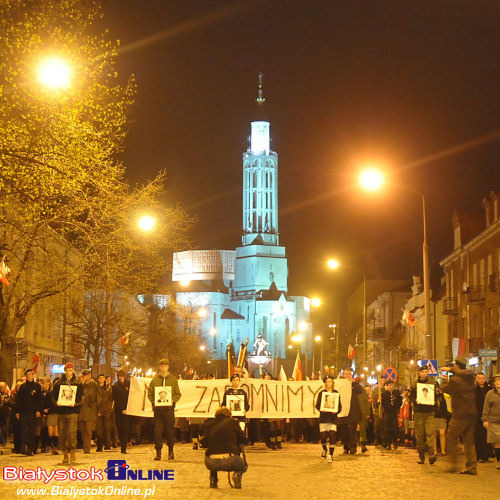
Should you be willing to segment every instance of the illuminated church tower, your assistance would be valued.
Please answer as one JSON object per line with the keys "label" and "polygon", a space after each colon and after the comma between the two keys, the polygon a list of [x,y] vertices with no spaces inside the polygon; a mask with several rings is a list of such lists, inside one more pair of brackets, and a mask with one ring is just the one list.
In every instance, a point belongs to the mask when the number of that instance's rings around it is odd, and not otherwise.
{"label": "illuminated church tower", "polygon": [[[250,149],[243,153],[243,226],[242,247],[236,248],[235,279],[233,286],[234,292],[252,294],[273,288],[286,293],[288,272],[285,247],[279,246],[278,219],[278,154],[270,149],[270,125],[268,121],[259,120],[251,123]],[[262,75],[259,75],[259,87],[256,101],[260,115],[265,101],[262,90]]]}

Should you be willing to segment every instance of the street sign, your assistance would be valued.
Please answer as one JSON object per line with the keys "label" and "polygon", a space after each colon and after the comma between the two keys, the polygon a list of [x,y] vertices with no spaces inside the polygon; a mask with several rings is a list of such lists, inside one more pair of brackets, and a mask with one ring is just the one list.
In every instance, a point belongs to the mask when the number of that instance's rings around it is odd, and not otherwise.
{"label": "street sign", "polygon": [[388,381],[396,382],[398,376],[397,371],[395,368],[391,367],[387,367],[384,371],[383,373],[383,377]]}
{"label": "street sign", "polygon": [[498,353],[497,349],[489,348],[485,348],[483,349],[479,349],[478,354],[480,357],[485,358],[496,358],[498,357]]}
{"label": "street sign", "polygon": [[420,366],[427,366],[429,370],[428,376],[437,376],[438,374],[438,364],[437,360],[431,359],[433,360],[422,360],[417,363]]}

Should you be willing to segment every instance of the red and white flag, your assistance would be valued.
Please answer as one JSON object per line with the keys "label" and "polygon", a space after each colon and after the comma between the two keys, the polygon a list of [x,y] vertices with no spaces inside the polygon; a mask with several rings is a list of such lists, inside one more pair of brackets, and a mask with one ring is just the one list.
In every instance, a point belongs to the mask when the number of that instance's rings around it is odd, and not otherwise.
{"label": "red and white flag", "polygon": [[0,282],[9,287],[10,283],[7,277],[7,276],[11,270],[10,269],[6,264],[4,258],[5,260],[5,257],[1,260],[0,265]]}
{"label": "red and white flag", "polygon": [[129,338],[132,333],[132,331],[130,331],[128,332],[116,340],[114,344],[121,343],[119,344],[125,345],[129,343]]}
{"label": "red and white flag", "polygon": [[288,380],[286,374],[286,372],[284,370],[283,365],[281,365],[280,370],[280,372],[278,380],[285,381],[287,381]]}
{"label": "red and white flag", "polygon": [[348,348],[347,357],[351,360],[355,358],[356,352],[354,348],[351,344],[349,344]]}
{"label": "red and white flag", "polygon": [[303,379],[303,375],[300,356],[300,351],[297,352],[297,357],[295,363],[292,374],[292,377],[294,381],[302,381]]}

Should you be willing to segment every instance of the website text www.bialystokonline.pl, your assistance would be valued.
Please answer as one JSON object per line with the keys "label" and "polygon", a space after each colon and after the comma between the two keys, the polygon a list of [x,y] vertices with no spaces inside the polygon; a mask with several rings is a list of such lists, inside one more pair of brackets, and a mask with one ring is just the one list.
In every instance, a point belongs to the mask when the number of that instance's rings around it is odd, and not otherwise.
{"label": "website text www.bialystokonline.pl", "polygon": [[85,487],[58,485],[54,485],[46,488],[17,488],[17,495],[30,497],[55,496],[61,496],[77,498],[84,496],[118,496],[122,497],[131,496],[135,496],[145,498],[153,497],[155,495],[156,485],[151,487],[143,488],[135,488],[128,486],[115,486],[111,485],[105,486],[91,486]]}

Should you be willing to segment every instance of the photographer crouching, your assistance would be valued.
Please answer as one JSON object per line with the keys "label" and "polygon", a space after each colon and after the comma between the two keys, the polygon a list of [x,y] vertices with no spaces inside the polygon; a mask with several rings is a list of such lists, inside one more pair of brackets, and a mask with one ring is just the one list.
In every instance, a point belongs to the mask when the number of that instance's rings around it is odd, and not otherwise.
{"label": "photographer crouching", "polygon": [[204,427],[204,436],[202,440],[202,445],[206,447],[205,460],[205,465],[210,471],[210,488],[217,488],[218,479],[217,474],[218,471],[233,471],[233,476],[234,488],[241,488],[241,482],[242,474],[247,471],[248,466],[245,458],[241,456],[242,451],[241,444],[247,444],[248,440],[236,420],[231,417],[231,412],[228,408],[223,406],[218,409],[215,414],[215,418],[207,421]]}

